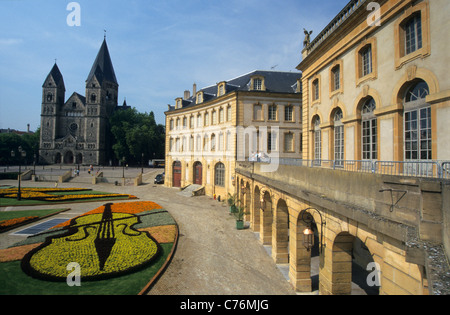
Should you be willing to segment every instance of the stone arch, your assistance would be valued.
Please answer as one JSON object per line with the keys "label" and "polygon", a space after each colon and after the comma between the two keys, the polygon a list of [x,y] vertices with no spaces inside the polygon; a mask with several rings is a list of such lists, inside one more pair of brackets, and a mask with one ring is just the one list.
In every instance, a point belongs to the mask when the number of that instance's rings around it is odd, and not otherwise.
{"label": "stone arch", "polygon": [[[325,285],[321,285],[322,290],[327,292],[320,293],[328,293],[334,295],[343,295],[360,294],[375,295],[379,294],[380,287],[376,285],[372,286],[367,279],[369,279],[367,270],[370,263],[374,263],[373,257],[368,263],[370,251],[359,238],[345,231],[337,234],[331,246],[330,258],[328,261],[330,265],[322,270],[331,270],[330,274],[326,275],[322,273],[321,284],[329,284],[329,288]],[[358,258],[361,254],[363,250],[368,252],[369,256]],[[380,274],[376,274],[378,285],[381,281]],[[365,266],[360,265],[365,264]]]}
{"label": "stone arch", "polygon": [[250,184],[248,181],[245,186],[244,202],[245,210],[246,214],[245,214],[244,219],[245,221],[249,221],[251,220],[251,216],[252,206],[251,208],[252,194]]}
{"label": "stone arch", "polygon": [[261,208],[261,204],[260,199],[261,201],[259,185],[258,187],[257,184],[254,189],[254,196],[253,200],[254,200],[253,204],[252,219],[252,227],[255,232],[259,232],[260,230],[260,220],[261,214],[260,216]]}
{"label": "stone arch", "polygon": [[289,210],[286,201],[280,198],[277,203],[276,209],[274,226],[273,233],[273,247],[272,249],[273,257],[276,263],[283,264],[289,263],[289,234],[290,230],[289,215]]}
{"label": "stone arch", "polygon": [[272,198],[270,192],[266,190],[262,190],[261,193],[262,203],[261,207],[262,211],[260,219],[260,239],[263,245],[272,245],[272,229],[273,219],[272,202]]}
{"label": "stone arch", "polygon": [[[395,144],[397,148],[396,156],[396,160],[403,161],[405,158],[404,153],[405,149],[404,145],[404,110],[405,100],[404,98],[408,89],[416,83],[422,81],[426,83],[428,87],[430,96],[440,92],[439,83],[434,73],[424,68],[418,68],[414,65],[407,68],[403,77],[399,80],[394,88],[392,96],[392,104],[396,107],[397,113],[395,123],[394,134]],[[437,110],[435,106],[431,106],[431,114],[432,126],[436,126]],[[435,139],[433,139],[432,150],[432,159],[437,159],[437,143]],[[438,130],[433,130],[435,135]]]}
{"label": "stone arch", "polygon": [[418,68],[415,66],[410,66],[405,72],[402,78],[398,81],[393,90],[392,100],[392,104],[397,106],[399,108],[403,108],[403,97],[406,91],[409,87],[415,80],[420,79],[426,82],[429,88],[430,95],[440,92],[439,82],[435,74],[429,70],[422,68]]}
{"label": "stone arch", "polygon": [[69,150],[70,151],[67,151],[64,155],[64,164],[73,164],[74,162],[74,156],[73,152]]}
{"label": "stone arch", "polygon": [[[297,216],[294,222],[297,224],[292,224],[292,230],[291,234],[292,238],[291,242],[294,242],[293,250],[290,256],[290,281],[298,292],[311,292],[318,289],[318,281],[319,267],[317,263],[319,258],[318,253],[319,243],[317,235],[323,231],[317,229],[316,220],[321,220],[313,216],[315,215],[306,204],[304,204],[305,210],[299,211]],[[311,227],[315,233],[313,249],[309,250],[304,246],[304,230]],[[307,224],[303,219],[306,214],[310,214],[313,219],[311,225]],[[314,265],[312,269],[312,257],[314,254]]]}

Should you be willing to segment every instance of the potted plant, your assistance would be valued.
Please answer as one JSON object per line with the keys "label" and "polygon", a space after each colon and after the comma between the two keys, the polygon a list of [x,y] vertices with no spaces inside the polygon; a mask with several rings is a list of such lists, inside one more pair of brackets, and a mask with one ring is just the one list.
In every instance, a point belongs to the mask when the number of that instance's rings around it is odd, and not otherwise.
{"label": "potted plant", "polygon": [[230,195],[232,194],[228,193],[227,203],[229,207],[230,213],[234,213],[236,212],[236,208],[237,196],[236,194]]}
{"label": "potted plant", "polygon": [[248,214],[245,210],[245,206],[240,204],[236,204],[235,206],[236,208],[236,212],[235,210],[234,214],[236,218],[236,227],[239,231],[240,230],[244,228],[244,215]]}

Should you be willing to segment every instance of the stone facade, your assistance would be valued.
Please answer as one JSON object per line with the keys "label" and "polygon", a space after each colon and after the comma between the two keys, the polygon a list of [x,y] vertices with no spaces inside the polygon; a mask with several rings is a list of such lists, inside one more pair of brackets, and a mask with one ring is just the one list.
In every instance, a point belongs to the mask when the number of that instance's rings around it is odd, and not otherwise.
{"label": "stone facade", "polygon": [[219,197],[223,200],[235,192],[235,182],[234,178],[236,161],[254,158],[259,153],[273,159],[292,158],[301,158],[301,74],[297,72],[254,71],[197,91],[195,84],[192,97],[190,91],[186,91],[183,98],[176,98],[174,106],[170,106],[166,114],[166,173],[165,185],[169,187],[184,187],[194,183],[203,186],[207,195]]}
{"label": "stone facade", "polygon": [[40,162],[47,164],[70,164],[105,165],[109,163],[111,146],[109,132],[109,124],[108,119],[117,107],[118,93],[118,85],[105,39],[99,52],[86,81],[86,97],[74,92],[65,102],[65,87],[63,77],[56,63],[47,77],[43,85],[41,121]]}

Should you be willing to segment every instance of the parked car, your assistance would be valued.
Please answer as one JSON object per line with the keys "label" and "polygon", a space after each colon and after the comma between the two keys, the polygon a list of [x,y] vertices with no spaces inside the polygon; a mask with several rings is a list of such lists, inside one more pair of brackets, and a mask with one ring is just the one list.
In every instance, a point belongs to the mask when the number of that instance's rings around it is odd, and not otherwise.
{"label": "parked car", "polygon": [[156,184],[164,184],[164,176],[163,174],[159,174],[155,177],[154,182]]}

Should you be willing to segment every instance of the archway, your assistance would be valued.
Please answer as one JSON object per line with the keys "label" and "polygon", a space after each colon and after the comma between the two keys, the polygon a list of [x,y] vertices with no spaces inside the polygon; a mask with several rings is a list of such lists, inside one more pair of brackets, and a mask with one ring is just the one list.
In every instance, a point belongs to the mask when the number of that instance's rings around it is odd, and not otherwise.
{"label": "archway", "polygon": [[202,163],[197,161],[197,162],[194,163],[193,168],[193,183],[197,185],[202,185],[203,183],[203,178]]}
{"label": "archway", "polygon": [[276,213],[276,220],[274,237],[274,241],[272,253],[276,263],[280,264],[284,264],[289,263],[289,213],[287,205],[284,200],[280,199],[277,204]]}
{"label": "archway", "polygon": [[72,152],[71,151],[67,151],[64,156],[64,164],[73,164],[74,162],[74,156]]}
{"label": "archway", "polygon": [[[332,246],[331,255],[331,279],[328,279],[331,286],[330,293],[334,295],[378,295],[380,282],[379,275],[375,272],[379,271],[379,267],[374,262],[369,250],[364,245],[362,241],[347,232],[342,232],[336,236]],[[374,267],[371,271],[367,271],[370,267]]]}
{"label": "archway", "polygon": [[272,245],[272,225],[273,221],[272,208],[272,199],[270,194],[268,191],[264,191],[262,197],[262,203],[261,207],[262,211],[260,219],[260,239],[264,245]]}
{"label": "archway", "polygon": [[252,227],[254,232],[260,232],[260,215],[261,209],[260,194],[260,190],[258,186],[255,186],[254,193],[254,198],[252,216]]}
{"label": "archway", "polygon": [[181,176],[182,166],[180,161],[175,161],[173,164],[173,176],[172,186],[175,187],[181,187]]}
{"label": "archway", "polygon": [[245,210],[246,213],[243,220],[248,221],[251,219],[251,198],[252,200],[250,185],[247,181],[244,192],[244,200]]}

